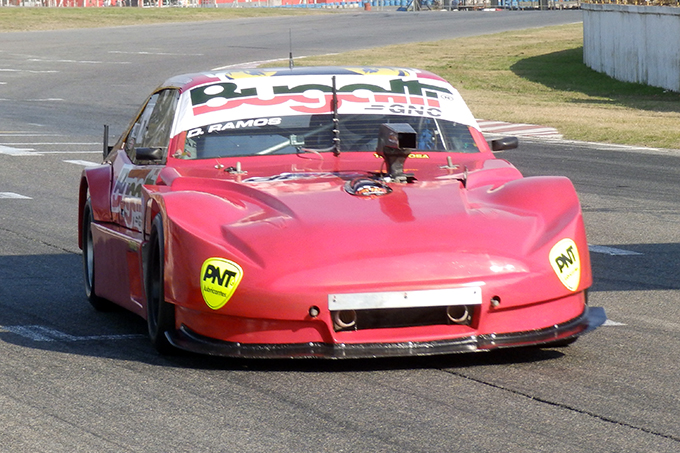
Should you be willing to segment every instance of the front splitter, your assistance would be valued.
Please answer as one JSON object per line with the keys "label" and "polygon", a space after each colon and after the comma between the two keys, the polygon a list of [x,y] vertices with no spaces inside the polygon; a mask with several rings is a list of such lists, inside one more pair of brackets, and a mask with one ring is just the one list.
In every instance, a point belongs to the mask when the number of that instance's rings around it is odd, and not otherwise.
{"label": "front splitter", "polygon": [[256,344],[221,341],[200,335],[183,326],[178,330],[166,333],[167,338],[172,345],[180,349],[201,354],[238,358],[261,359],[302,358],[337,359],[356,359],[367,358],[424,356],[487,351],[495,349],[547,345],[554,343],[565,343],[599,327],[607,320],[603,307],[587,307],[581,315],[567,322],[538,330],[508,333],[476,335],[455,339],[425,342],[372,343],[354,344],[343,343],[333,344],[326,343]]}

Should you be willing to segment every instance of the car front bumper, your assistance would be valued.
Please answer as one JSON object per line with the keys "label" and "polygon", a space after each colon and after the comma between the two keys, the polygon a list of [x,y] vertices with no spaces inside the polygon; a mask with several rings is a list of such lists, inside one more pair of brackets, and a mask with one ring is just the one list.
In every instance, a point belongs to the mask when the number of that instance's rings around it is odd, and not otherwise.
{"label": "car front bumper", "polygon": [[476,335],[453,339],[427,342],[369,343],[356,344],[342,343],[333,344],[313,342],[307,343],[279,344],[250,344],[217,340],[200,335],[183,326],[178,330],[166,334],[171,344],[180,349],[201,354],[239,358],[303,358],[348,359],[421,356],[489,351],[494,349],[533,346],[547,346],[551,344],[566,343],[602,325],[607,319],[603,307],[587,307],[581,315],[564,323],[537,330],[507,333]]}

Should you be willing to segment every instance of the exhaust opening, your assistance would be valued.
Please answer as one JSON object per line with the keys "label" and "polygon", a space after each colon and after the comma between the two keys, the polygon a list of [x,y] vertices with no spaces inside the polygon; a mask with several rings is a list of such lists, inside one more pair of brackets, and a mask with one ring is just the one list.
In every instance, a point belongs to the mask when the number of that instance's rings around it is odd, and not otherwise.
{"label": "exhaust opening", "polygon": [[451,306],[447,307],[446,313],[448,318],[452,323],[457,324],[468,324],[470,317],[470,312],[467,306],[461,305]]}
{"label": "exhaust opening", "polygon": [[355,310],[342,310],[340,311],[336,311],[332,313],[333,324],[336,331],[352,329],[356,326],[357,315]]}

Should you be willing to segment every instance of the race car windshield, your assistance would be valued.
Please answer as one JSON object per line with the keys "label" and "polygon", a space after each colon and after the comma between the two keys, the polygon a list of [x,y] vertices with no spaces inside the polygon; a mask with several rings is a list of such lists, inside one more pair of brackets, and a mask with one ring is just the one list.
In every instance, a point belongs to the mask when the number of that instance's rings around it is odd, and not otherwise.
{"label": "race car windshield", "polygon": [[[235,121],[210,125],[187,131],[184,152],[181,158],[198,159],[239,156],[246,156],[328,151],[332,150],[334,137],[332,115],[308,115],[288,116]],[[417,150],[475,153],[479,151],[467,125],[460,124],[435,118],[394,115],[339,115],[339,125],[340,151],[345,152],[361,151],[374,152],[377,146],[379,128],[382,123],[409,123],[417,133]]]}

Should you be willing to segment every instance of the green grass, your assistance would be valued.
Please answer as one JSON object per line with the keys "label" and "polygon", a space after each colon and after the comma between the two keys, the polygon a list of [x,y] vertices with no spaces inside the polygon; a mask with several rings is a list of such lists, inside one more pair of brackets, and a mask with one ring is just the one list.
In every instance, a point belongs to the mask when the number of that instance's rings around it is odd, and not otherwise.
{"label": "green grass", "polygon": [[314,57],[298,61],[297,65],[345,64],[413,66],[433,71],[450,81],[461,93],[477,118],[513,122],[537,124],[555,127],[568,139],[680,149],[680,94],[644,85],[620,82],[588,68],[583,62],[582,24],[569,25],[502,33],[479,37],[395,46],[347,53],[325,57]]}
{"label": "green grass", "polygon": [[328,13],[333,11],[324,9],[305,11],[300,9],[282,8],[259,8],[255,7],[239,8],[124,8],[117,7],[99,8],[80,8],[0,7],[0,32],[47,30],[77,28],[88,28],[173,22],[223,20],[250,17],[262,17],[288,15],[298,15]]}

